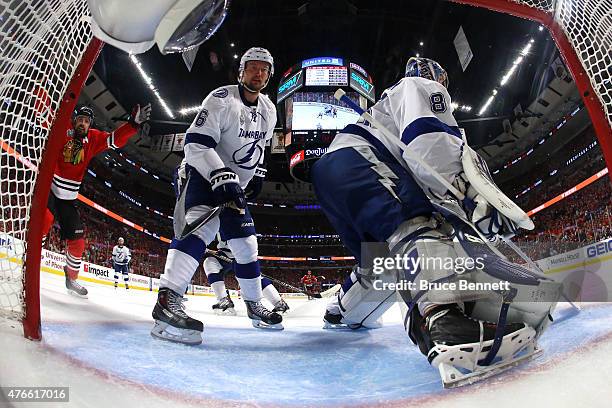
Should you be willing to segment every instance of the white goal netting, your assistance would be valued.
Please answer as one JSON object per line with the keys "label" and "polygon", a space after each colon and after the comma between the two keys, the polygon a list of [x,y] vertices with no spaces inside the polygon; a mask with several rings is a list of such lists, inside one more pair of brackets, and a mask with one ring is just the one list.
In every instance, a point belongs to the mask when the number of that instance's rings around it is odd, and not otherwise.
{"label": "white goal netting", "polygon": [[603,107],[609,124],[612,128],[612,0],[500,0],[529,6],[549,14],[564,32],[588,76],[590,83]]}
{"label": "white goal netting", "polygon": [[23,267],[27,253],[25,242],[34,188],[46,140],[63,95],[91,38],[91,33],[87,19],[88,11],[86,0],[0,0],[0,209],[2,216],[0,223],[0,317],[24,319],[24,278]]}
{"label": "white goal netting", "polygon": [[[24,318],[24,279],[23,264],[28,253],[25,243],[35,183],[44,148],[62,97],[91,38],[86,0],[0,0],[0,209],[2,216],[0,223],[0,317]],[[547,14],[559,24],[575,51],[603,108],[608,123],[612,125],[612,0],[490,0],[499,4],[522,4]]]}

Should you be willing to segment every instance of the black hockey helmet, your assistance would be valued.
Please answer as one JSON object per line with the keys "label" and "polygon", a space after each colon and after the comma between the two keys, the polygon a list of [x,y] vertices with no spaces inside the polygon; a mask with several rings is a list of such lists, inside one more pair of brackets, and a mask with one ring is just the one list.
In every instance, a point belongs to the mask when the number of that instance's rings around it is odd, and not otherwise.
{"label": "black hockey helmet", "polygon": [[77,106],[74,111],[73,114],[72,118],[73,122],[75,121],[77,117],[81,116],[85,116],[90,118],[90,126],[92,126],[94,121],[94,112],[92,108],[87,106]]}

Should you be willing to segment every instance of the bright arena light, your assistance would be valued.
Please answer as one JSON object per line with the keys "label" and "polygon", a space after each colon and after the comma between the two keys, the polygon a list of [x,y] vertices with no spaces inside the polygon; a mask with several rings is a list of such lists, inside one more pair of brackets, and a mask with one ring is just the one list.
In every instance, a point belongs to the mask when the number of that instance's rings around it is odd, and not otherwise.
{"label": "bright arena light", "polygon": [[[502,87],[506,85],[519,66],[525,59],[525,58],[529,53],[534,43],[534,39],[530,39],[520,52],[519,56],[514,60],[512,65],[506,72],[502,77],[499,83],[500,87]],[[497,89],[493,89],[492,95],[487,100],[484,105],[480,108],[478,115],[482,115],[488,108],[493,101],[498,92]]]}
{"label": "bright arena light", "polygon": [[188,115],[189,114],[197,112],[200,108],[200,105],[196,105],[198,106],[193,106],[185,108],[180,109],[179,113],[184,116]]}
{"label": "bright arena light", "polygon": [[174,120],[175,116],[165,101],[161,96],[159,92],[155,86],[152,79],[144,70],[140,62],[134,54],[130,54],[130,59],[134,65],[135,65],[141,76],[150,89],[154,94],[165,111],[168,116]]}

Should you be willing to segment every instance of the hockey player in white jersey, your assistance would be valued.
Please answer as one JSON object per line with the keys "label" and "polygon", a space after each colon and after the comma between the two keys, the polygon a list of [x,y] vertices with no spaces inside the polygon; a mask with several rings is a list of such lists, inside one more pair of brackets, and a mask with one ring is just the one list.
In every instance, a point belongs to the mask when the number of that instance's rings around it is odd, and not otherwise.
{"label": "hockey player in white jersey", "polygon": [[[462,138],[452,113],[447,74],[437,62],[424,58],[410,58],[406,66],[405,77],[384,92],[380,99],[369,111],[376,121],[389,130],[395,141],[365,121],[348,126],[335,137],[327,152],[313,167],[311,175],[316,194],[324,212],[360,265],[347,278],[338,297],[328,305],[324,320],[327,327],[376,328],[379,324],[379,319],[396,299],[403,307],[405,327],[410,337],[433,365],[439,368],[445,385],[456,384],[470,375],[485,375],[496,364],[512,362],[519,353],[535,354],[535,340],[547,325],[549,314],[559,296],[559,287],[535,278],[524,269],[497,256],[464,222],[441,209],[437,202],[458,201],[442,183],[404,152],[412,151],[469,199],[460,202],[464,213],[486,239],[494,240],[498,235],[515,232],[516,226],[483,198],[466,179],[461,160]],[[460,275],[453,268],[444,269],[440,262],[421,263],[411,270],[396,269],[375,276],[369,256],[362,254],[361,243],[382,242],[391,257],[397,255],[411,259],[434,259],[485,258],[484,268],[460,276],[476,281],[489,279],[494,276],[512,283],[510,293],[451,292],[438,290],[377,290],[374,281],[457,282]],[[530,302],[528,306],[512,302],[513,297],[532,300],[534,287],[546,294],[540,303]],[[398,148],[398,138],[404,148]]]}
{"label": "hockey player in white jersey", "polygon": [[201,108],[187,132],[184,149],[186,182],[177,201],[174,214],[175,237],[182,236],[185,226],[219,206],[226,206],[219,215],[181,240],[174,238],[170,245],[164,271],[161,277],[159,296],[152,315],[156,322],[151,334],[156,337],[191,344],[201,344],[202,322],[188,316],[184,311],[183,295],[205,252],[206,246],[212,242],[218,231],[236,258],[235,271],[247,309],[248,316],[256,327],[282,329],[282,316],[270,311],[261,303],[262,295],[257,240],[253,221],[246,203],[245,188],[260,190],[265,175],[264,154],[266,141],[272,137],[277,118],[275,106],[266,95],[261,94],[274,72],[273,58],[267,50],[255,47],[248,50],[240,59],[238,84],[220,87],[210,93],[204,100]]}
{"label": "hockey player in white jersey", "polygon": [[128,266],[131,259],[131,255],[130,251],[128,247],[124,245],[124,239],[120,236],[117,241],[117,245],[114,246],[112,252],[112,259],[114,271],[114,287],[117,288],[119,275],[121,273],[124,279],[125,289],[129,289],[129,283]]}
{"label": "hockey player in white jersey", "polygon": [[[217,251],[207,251],[208,256],[204,260],[203,265],[208,281],[212,288],[218,301],[212,308],[217,314],[236,315],[233,303],[226,288],[224,279],[226,274],[234,272],[234,266],[235,260],[233,255],[226,242],[220,240],[217,245]],[[262,292],[265,299],[273,305],[273,312],[284,313],[289,310],[289,306],[281,297],[278,291],[267,277],[261,277],[262,288]]]}

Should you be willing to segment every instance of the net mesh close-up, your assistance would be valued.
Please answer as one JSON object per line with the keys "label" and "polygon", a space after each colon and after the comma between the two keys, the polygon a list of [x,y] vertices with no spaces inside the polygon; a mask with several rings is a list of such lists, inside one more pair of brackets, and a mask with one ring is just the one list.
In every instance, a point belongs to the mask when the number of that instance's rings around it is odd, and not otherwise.
{"label": "net mesh close-up", "polygon": [[25,242],[34,189],[46,141],[63,96],[91,38],[90,24],[87,20],[88,10],[86,0],[16,0],[12,1],[0,1],[0,157],[1,170],[0,193],[2,218],[0,222],[0,316],[19,319],[24,317],[23,267],[27,250]]}

